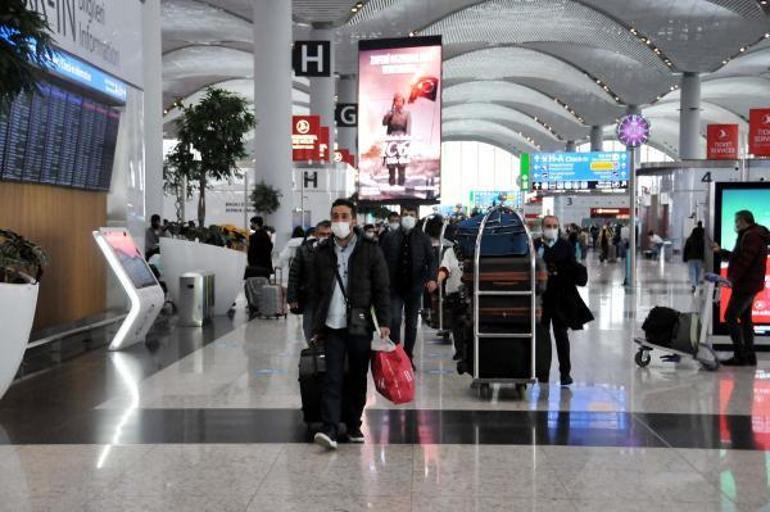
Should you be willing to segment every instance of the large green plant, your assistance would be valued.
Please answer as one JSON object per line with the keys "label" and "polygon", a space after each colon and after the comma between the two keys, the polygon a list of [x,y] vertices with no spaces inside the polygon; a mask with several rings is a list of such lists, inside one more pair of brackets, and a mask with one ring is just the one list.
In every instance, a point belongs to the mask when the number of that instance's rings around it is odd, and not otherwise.
{"label": "large green plant", "polygon": [[163,166],[164,191],[167,195],[171,195],[175,196],[175,206],[177,218],[177,222],[181,223],[185,222],[184,215],[184,203],[192,196],[193,184],[192,177],[196,175],[199,171],[200,162],[194,161],[194,156],[190,149],[190,144],[186,141],[180,141],[167,156]]}
{"label": "large green plant", "polygon": [[193,148],[199,152],[200,158],[198,165],[189,166],[188,182],[195,182],[199,193],[198,212],[199,226],[205,226],[206,191],[211,181],[229,180],[240,175],[236,162],[248,155],[247,151],[242,137],[255,125],[255,117],[249,110],[247,100],[240,96],[222,89],[208,88],[205,95],[198,104],[182,108],[184,112],[179,121],[179,141],[191,155]]}
{"label": "large green plant", "polygon": [[280,206],[280,199],[283,195],[280,191],[261,180],[260,182],[255,185],[251,193],[251,202],[256,212],[268,215],[278,210]]}
{"label": "large green plant", "polygon": [[36,74],[39,68],[45,69],[49,66],[52,55],[50,45],[49,27],[44,17],[26,6],[25,0],[1,0],[0,5],[0,112],[6,111],[14,99],[21,93],[32,93],[36,88],[38,79]]}
{"label": "large green plant", "polygon": [[48,262],[48,256],[42,248],[13,231],[0,229],[0,282],[13,283],[26,283],[32,280],[39,281]]}

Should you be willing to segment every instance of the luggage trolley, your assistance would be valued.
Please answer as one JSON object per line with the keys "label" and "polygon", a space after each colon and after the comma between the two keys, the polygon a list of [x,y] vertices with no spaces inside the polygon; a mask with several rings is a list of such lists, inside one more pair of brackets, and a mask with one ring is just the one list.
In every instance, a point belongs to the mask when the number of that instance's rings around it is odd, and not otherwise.
{"label": "luggage trolley", "polygon": [[[531,234],[519,214],[504,206],[498,206],[488,211],[482,219],[476,236],[473,265],[474,272],[473,281],[473,348],[474,354],[472,387],[478,387],[480,396],[485,397],[490,395],[491,391],[490,385],[495,383],[508,384],[515,384],[519,387],[536,382],[537,285],[537,273],[536,254]],[[529,290],[482,290],[480,284],[481,259],[481,245],[485,230],[493,222],[502,222],[502,212],[512,213],[518,217],[527,236],[529,265]],[[529,376],[495,377],[485,376],[480,349],[485,340],[495,339],[530,339],[530,347],[529,351],[530,361]],[[530,327],[529,332],[483,332],[480,323],[480,307],[481,297],[530,297]],[[489,220],[494,213],[498,214],[497,220]],[[496,357],[504,358],[506,354],[500,354]]]}

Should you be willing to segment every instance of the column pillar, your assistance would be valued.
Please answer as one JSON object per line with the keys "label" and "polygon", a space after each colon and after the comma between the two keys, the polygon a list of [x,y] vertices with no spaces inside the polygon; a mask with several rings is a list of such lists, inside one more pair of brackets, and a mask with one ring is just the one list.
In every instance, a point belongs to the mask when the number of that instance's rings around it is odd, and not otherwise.
{"label": "column pillar", "polygon": [[[339,78],[337,90],[338,103],[357,103],[357,76],[353,75],[344,75]],[[337,127],[337,139],[339,147],[348,149],[353,155],[357,155],[357,127],[350,128],[344,127]]]}
{"label": "column pillar", "polygon": [[576,152],[576,144],[574,140],[568,140],[565,145],[565,152]]}
{"label": "column pillar", "polygon": [[690,159],[701,159],[703,156],[700,151],[700,120],[701,98],[701,82],[700,75],[695,72],[685,72],[682,77],[681,83],[680,106],[679,155],[681,160]]}
{"label": "column pillar", "polygon": [[160,0],[147,0],[142,7],[143,27],[142,48],[144,85],[143,100],[144,120],[143,133],[145,152],[145,215],[147,222],[152,214],[158,214],[164,217],[163,207],[164,203],[163,182],[163,129],[161,21]]}
{"label": "column pillar", "polygon": [[[629,148],[631,164],[630,174],[628,186],[629,194],[629,249],[627,253],[625,265],[625,285],[629,287],[630,294],[635,292],[637,277],[637,252],[638,248],[637,229],[638,222],[637,217],[637,195],[636,174],[640,164],[640,152],[639,148]],[[641,108],[636,105],[627,105],[626,115],[641,115]]]}
{"label": "column pillar", "polygon": [[593,152],[599,151],[603,151],[603,127],[599,125],[592,125],[590,131],[590,150]]}
{"label": "column pillar", "polygon": [[262,180],[282,192],[279,209],[271,215],[269,221],[276,229],[277,246],[281,248],[290,236],[294,203],[291,148],[292,82],[293,73],[291,64],[292,18],[291,2],[268,0],[254,0],[253,32],[254,36],[254,101],[256,120],[254,146],[255,172],[256,182]]}
{"label": "column pillar", "polygon": [[322,40],[331,42],[330,49],[331,53],[330,66],[330,76],[326,77],[310,77],[310,113],[316,115],[320,115],[321,121],[321,125],[329,128],[329,151],[333,153],[334,147],[335,135],[334,131],[335,127],[334,113],[335,109],[334,42],[334,30],[327,28],[314,28],[310,33],[309,40]]}

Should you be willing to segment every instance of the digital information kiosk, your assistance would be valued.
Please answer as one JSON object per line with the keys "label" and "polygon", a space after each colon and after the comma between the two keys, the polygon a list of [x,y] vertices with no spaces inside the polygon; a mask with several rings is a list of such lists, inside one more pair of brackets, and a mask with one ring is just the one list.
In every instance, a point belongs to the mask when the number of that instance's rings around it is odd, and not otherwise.
{"label": "digital information kiosk", "polygon": [[165,295],[156,278],[128,231],[123,228],[102,228],[93,232],[95,240],[128,296],[130,301],[130,310],[109,346],[109,350],[119,350],[140,342],[144,342],[147,333],[153,324],[164,303]]}

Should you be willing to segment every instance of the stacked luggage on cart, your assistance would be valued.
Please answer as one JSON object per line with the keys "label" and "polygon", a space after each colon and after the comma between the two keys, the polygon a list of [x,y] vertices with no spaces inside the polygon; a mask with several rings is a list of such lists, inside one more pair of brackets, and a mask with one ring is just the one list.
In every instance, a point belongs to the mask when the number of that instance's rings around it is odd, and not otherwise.
{"label": "stacked luggage on cart", "polygon": [[547,381],[551,358],[551,348],[548,333],[540,329],[540,294],[545,288],[547,273],[538,263],[531,237],[522,219],[516,212],[501,206],[459,224],[457,240],[464,259],[465,314],[454,323],[454,336],[459,355],[458,372],[471,374],[482,395],[488,391],[491,383],[527,384],[536,380]]}

